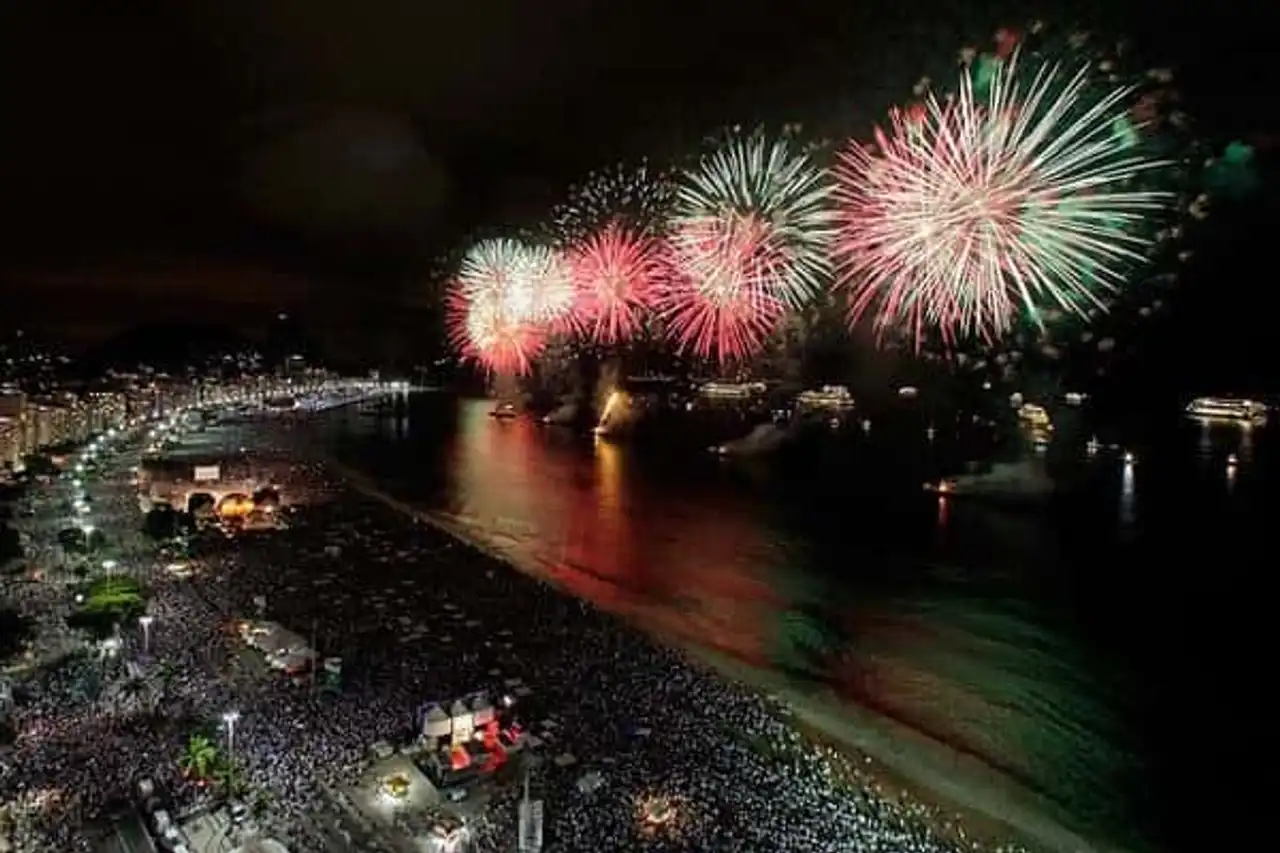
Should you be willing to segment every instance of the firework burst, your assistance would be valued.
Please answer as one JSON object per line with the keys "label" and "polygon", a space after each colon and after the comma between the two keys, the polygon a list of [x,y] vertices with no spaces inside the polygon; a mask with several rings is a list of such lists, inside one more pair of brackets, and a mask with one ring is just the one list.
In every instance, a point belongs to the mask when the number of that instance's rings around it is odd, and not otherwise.
{"label": "firework burst", "polygon": [[758,133],[745,138],[733,137],[681,178],[669,240],[675,273],[658,302],[659,311],[680,346],[702,356],[738,361],[757,351],[788,309],[801,308],[824,287],[830,275],[828,244],[833,234],[834,214],[829,205],[831,188],[824,170],[786,138],[771,143]]}
{"label": "firework burst", "polygon": [[1040,327],[1052,310],[1084,317],[1105,307],[1108,295],[1124,286],[1133,268],[1147,261],[1150,245],[1148,224],[1173,203],[1172,194],[1144,188],[1143,177],[1168,164],[1145,154],[1129,112],[1130,87],[1121,86],[1094,93],[1087,65],[1068,75],[1054,65],[1042,64],[1024,87],[1020,82],[1017,53],[983,66],[981,74],[964,71],[957,96],[941,99],[930,93],[916,109],[892,112],[888,129],[876,131],[876,147],[853,145],[841,154],[835,174],[842,232],[835,251],[843,282],[849,287],[851,322],[871,312],[878,332],[903,329],[919,340],[937,333],[946,343],[973,336],[990,342],[1005,335],[1023,311]]}
{"label": "firework burst", "polygon": [[579,329],[597,343],[609,346],[635,337],[652,306],[666,275],[662,242],[614,221],[601,230],[578,241],[567,255],[576,297],[572,316]]}
{"label": "firework burst", "polygon": [[533,246],[511,239],[496,239],[479,242],[464,257],[449,299],[450,340],[461,353],[500,373],[525,373],[544,344],[548,327],[564,321],[573,306],[574,293],[568,266],[556,251],[544,246]]}
{"label": "firework burst", "polygon": [[602,232],[609,224],[622,223],[631,231],[648,236],[658,236],[665,227],[675,194],[675,184],[670,174],[656,169],[643,160],[640,165],[633,167],[622,164],[590,173],[585,181],[569,188],[569,200],[552,210],[549,226],[557,243],[565,247],[571,247]]}
{"label": "firework burst", "polygon": [[447,328],[450,342],[463,357],[474,360],[490,371],[504,375],[521,375],[529,372],[533,362],[545,346],[545,333],[541,327],[519,319],[503,301],[500,295],[491,293],[470,297],[455,291],[447,297]]}

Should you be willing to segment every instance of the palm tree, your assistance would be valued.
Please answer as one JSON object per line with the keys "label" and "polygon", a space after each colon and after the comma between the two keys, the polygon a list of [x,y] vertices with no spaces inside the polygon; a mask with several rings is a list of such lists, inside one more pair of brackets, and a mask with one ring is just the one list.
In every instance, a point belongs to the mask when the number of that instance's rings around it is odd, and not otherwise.
{"label": "palm tree", "polygon": [[224,757],[219,760],[212,774],[213,778],[228,796],[235,797],[246,790],[246,784],[241,776],[235,773],[233,765]]}
{"label": "palm tree", "polygon": [[207,737],[200,735],[196,735],[191,737],[185,751],[179,761],[179,765],[186,776],[200,780],[208,780],[216,769],[218,752],[213,742]]}

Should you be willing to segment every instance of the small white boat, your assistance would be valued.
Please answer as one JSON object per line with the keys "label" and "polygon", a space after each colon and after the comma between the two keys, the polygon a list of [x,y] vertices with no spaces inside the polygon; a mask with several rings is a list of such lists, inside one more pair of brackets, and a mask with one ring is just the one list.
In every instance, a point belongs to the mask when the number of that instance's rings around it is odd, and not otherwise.
{"label": "small white boat", "polygon": [[1263,403],[1247,399],[1223,397],[1201,397],[1190,401],[1185,410],[1186,416],[1212,421],[1226,421],[1246,423],[1256,423],[1265,420],[1267,413],[1267,406]]}
{"label": "small white boat", "polygon": [[1053,495],[1055,488],[1054,482],[1045,472],[1042,463],[1036,459],[1028,459],[1020,462],[995,464],[989,472],[974,474],[964,474],[923,484],[924,490],[943,497],[970,498],[1001,505],[1020,507],[1033,507],[1047,502]]}
{"label": "small white boat", "polygon": [[753,428],[751,432],[740,438],[709,448],[712,453],[721,456],[758,456],[775,452],[784,444],[787,437],[787,431],[774,424],[760,424]]}
{"label": "small white boat", "polygon": [[812,389],[801,392],[796,399],[797,406],[808,410],[821,410],[842,411],[854,408],[855,402],[847,387],[840,385],[828,385],[818,389]]}
{"label": "small white boat", "polygon": [[767,386],[761,382],[743,382],[739,383],[714,380],[702,384],[698,389],[698,394],[703,397],[715,399],[746,399],[763,394],[767,391]]}

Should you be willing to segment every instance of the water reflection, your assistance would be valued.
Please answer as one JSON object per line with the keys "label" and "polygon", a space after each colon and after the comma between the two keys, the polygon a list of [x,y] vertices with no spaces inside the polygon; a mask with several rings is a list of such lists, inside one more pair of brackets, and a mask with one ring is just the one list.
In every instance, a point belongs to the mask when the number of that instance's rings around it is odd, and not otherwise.
{"label": "water reflection", "polygon": [[1122,471],[1120,501],[1120,525],[1125,528],[1131,527],[1135,522],[1136,518],[1135,509],[1135,473],[1136,459],[1130,454],[1126,453],[1125,457],[1122,463]]}
{"label": "water reflection", "polygon": [[[1142,530],[1159,528],[1172,507],[1194,520],[1213,510],[1180,473],[1152,486],[1146,447],[1126,464],[1122,448],[1086,440],[1097,426],[1083,423],[1057,437],[1050,460],[1064,481],[1081,483],[1080,507],[1043,516],[933,498],[920,492],[921,473],[949,452],[918,426],[850,431],[837,447],[814,453],[806,469],[794,460],[745,468],[698,456],[649,452],[520,420],[494,421],[487,405],[425,397],[412,405],[412,429],[392,439],[350,413],[334,415],[350,456],[404,496],[450,516],[527,567],[581,596],[649,627],[808,679],[999,768],[1104,825],[1126,824],[1124,789],[1143,787],[1125,718],[1142,669],[1122,670],[1102,662],[1125,657],[1133,611],[1151,612],[1144,596],[1129,602],[1117,580],[1116,515],[1128,541],[1137,539],[1137,467],[1143,468]],[[1252,435],[1187,435],[1184,456],[1194,461],[1196,442],[1217,459],[1214,491],[1223,496],[1221,460],[1234,451],[1242,461],[1253,453]],[[1163,526],[1190,534],[1209,525],[1173,521]]]}

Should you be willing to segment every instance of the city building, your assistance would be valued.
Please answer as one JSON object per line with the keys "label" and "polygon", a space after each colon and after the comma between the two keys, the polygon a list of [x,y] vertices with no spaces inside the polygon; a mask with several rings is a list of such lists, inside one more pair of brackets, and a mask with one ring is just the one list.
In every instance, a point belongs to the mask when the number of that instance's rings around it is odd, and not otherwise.
{"label": "city building", "polygon": [[26,398],[24,393],[16,388],[6,387],[0,389],[0,470],[9,476],[19,473],[23,470],[23,458],[27,452]]}
{"label": "city building", "polygon": [[15,418],[0,416],[0,481],[8,478],[23,471],[24,426],[21,420]]}

